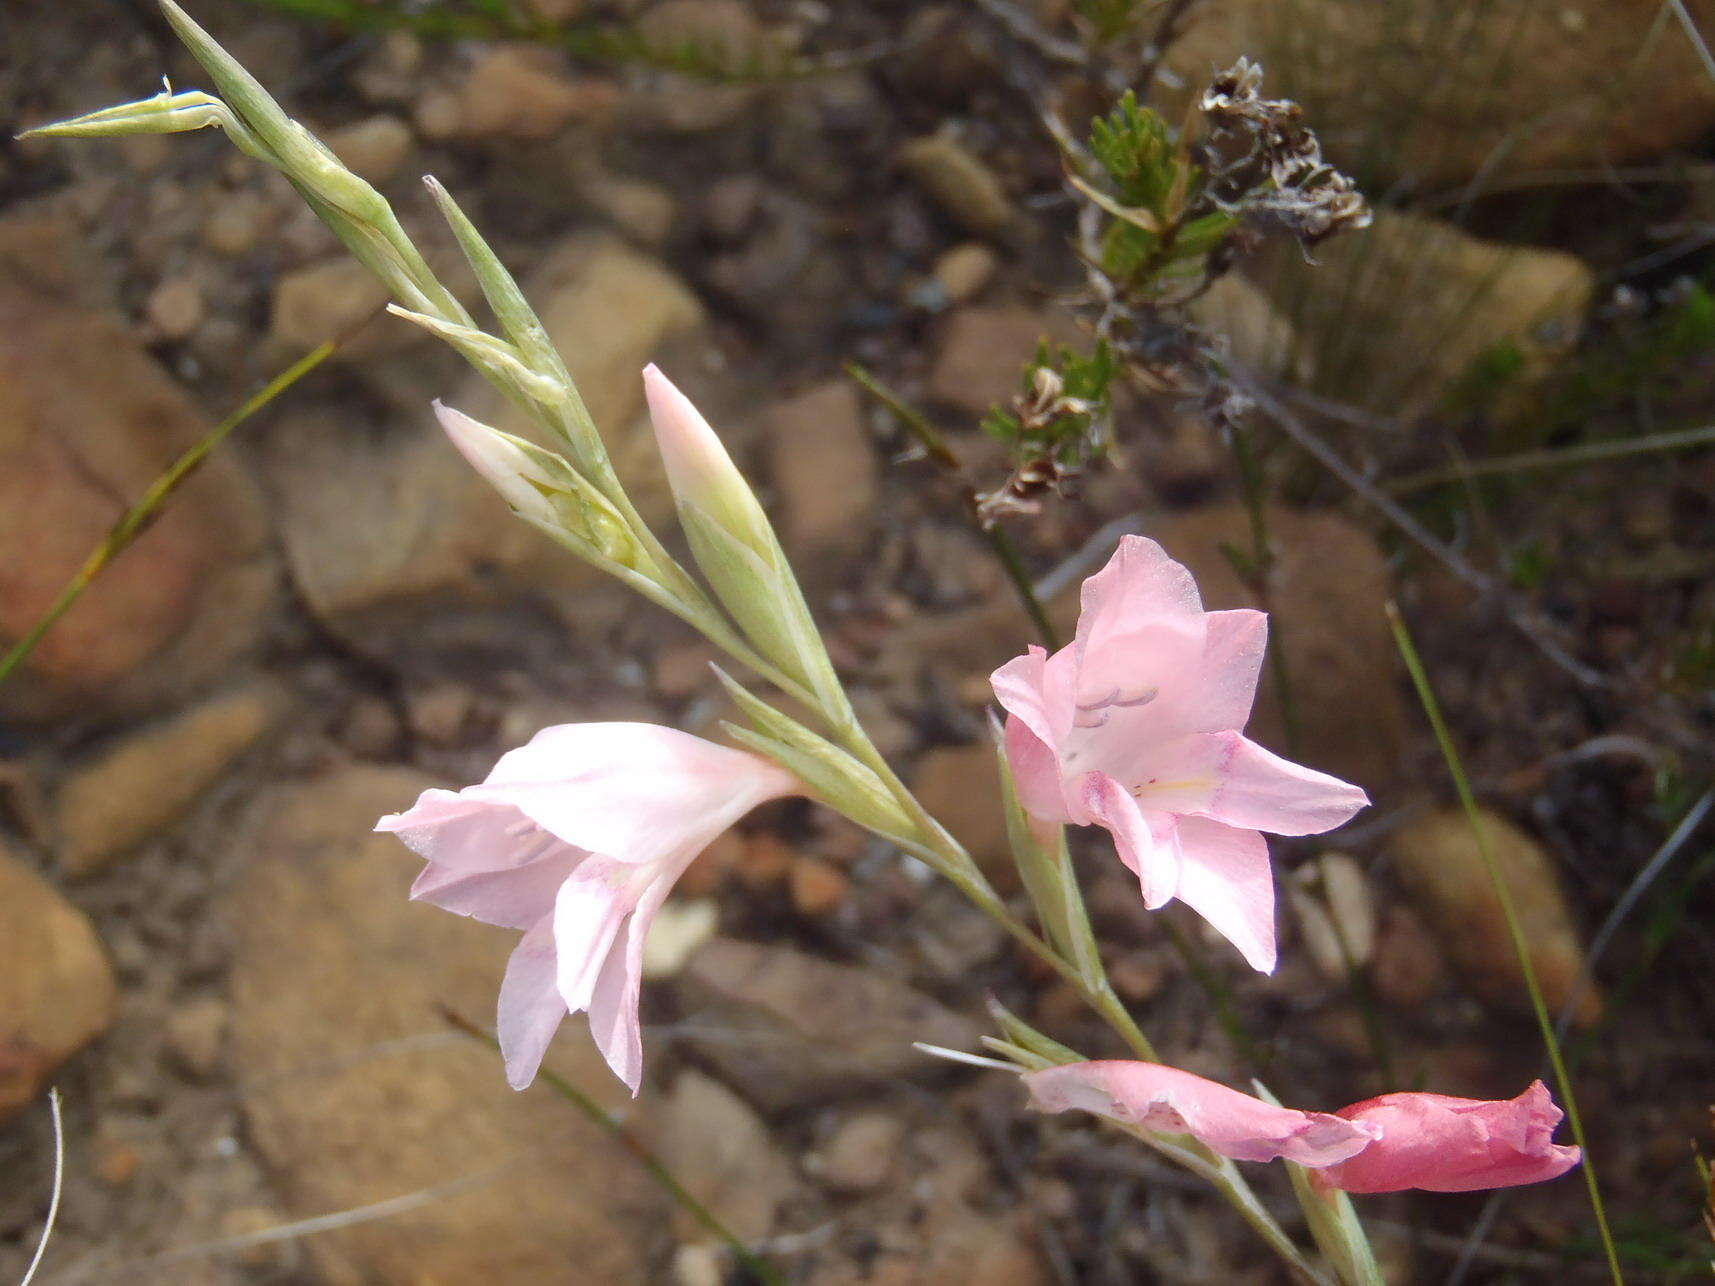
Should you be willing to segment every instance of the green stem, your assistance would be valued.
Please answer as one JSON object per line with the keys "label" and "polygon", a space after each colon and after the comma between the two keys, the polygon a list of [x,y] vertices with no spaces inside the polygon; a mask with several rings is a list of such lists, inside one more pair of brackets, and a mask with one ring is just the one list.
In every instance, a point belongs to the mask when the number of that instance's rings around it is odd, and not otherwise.
{"label": "green stem", "polygon": [[34,625],[0,659],[0,684],[6,680],[104,569],[149,527],[174,492],[233,430],[322,363],[335,349],[331,342],[320,345],[277,376],[203,436],[170,465],[120,517]]}
{"label": "green stem", "polygon": [[1451,776],[1505,920],[1510,939],[1543,1040],[1570,1129],[1583,1158],[1581,1167],[1599,1236],[1614,1286],[1623,1286],[1624,1280],[1572,1083],[1509,888],[1492,848],[1460,757],[1444,719],[1422,661],[1396,604],[1386,604],[1390,627]]}
{"label": "green stem", "polygon": [[[785,1286],[785,1280],[774,1268],[752,1251],[672,1174],[670,1170],[623,1125],[568,1080],[548,1068],[538,1070],[538,1078],[572,1104],[589,1120],[623,1147],[651,1177],[670,1199],[724,1244],[759,1286]],[[439,1008],[442,1019],[460,1032],[498,1050],[499,1046],[495,1037],[464,1016],[444,1005]]]}

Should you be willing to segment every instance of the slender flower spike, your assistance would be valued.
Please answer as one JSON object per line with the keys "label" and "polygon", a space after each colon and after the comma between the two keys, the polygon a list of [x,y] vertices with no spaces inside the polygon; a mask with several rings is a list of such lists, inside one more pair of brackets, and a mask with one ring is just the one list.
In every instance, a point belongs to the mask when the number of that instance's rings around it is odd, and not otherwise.
{"label": "slender flower spike", "polygon": [[410,896],[488,923],[523,931],[500,988],[497,1028],[509,1082],[519,1090],[531,1083],[553,1035],[566,1014],[587,1010],[592,1036],[612,1070],[636,1093],[640,1083],[642,1054],[638,1010],[644,941],[653,917],[684,870],[713,839],[759,803],[799,791],[795,778],[761,758],[670,729],[641,723],[596,723],[549,726],[524,746],[503,756],[483,783],[456,791],[428,789],[407,812],[382,817],[375,830],[394,833],[427,861]]}
{"label": "slender flower spike", "polygon": [[1241,735],[1253,704],[1266,638],[1266,616],[1254,610],[1205,612],[1191,574],[1151,540],[1127,535],[1105,568],[1084,582],[1075,641],[1051,656],[1036,646],[993,673],[997,701],[1007,710],[1006,747],[1023,808],[1042,822],[1100,826],[1112,833],[1120,859],[1140,878],[1145,904],[1153,910],[1177,896],[1209,921],[1260,971],[1272,971],[1276,958],[1273,882],[1264,831],[1287,835],[1324,833],[1346,821],[1369,801],[1360,788],[1286,761]]}
{"label": "slender flower spike", "polygon": [[1375,1193],[1414,1189],[1443,1192],[1459,1192],[1529,1184],[1558,1177],[1580,1162],[1580,1148],[1552,1143],[1552,1136],[1563,1115],[1545,1085],[1538,1079],[1515,1099],[1502,1101],[1473,1100],[1428,1093],[1394,1093],[1341,1108],[1335,1115],[1379,1130],[1381,1139],[1354,1157],[1320,1172],[1318,1182],[1353,1193]]}
{"label": "slender flower spike", "polygon": [[1359,1194],[1410,1189],[1449,1192],[1516,1186],[1558,1177],[1580,1161],[1579,1148],[1553,1144],[1552,1133],[1563,1116],[1540,1080],[1511,1101],[1482,1101],[1424,1093],[1397,1093],[1351,1105],[1331,1114],[1284,1108],[1183,1071],[1145,1062],[1090,1060],[1024,1074],[1033,1107],[1049,1113],[1079,1108],[1137,1129],[1191,1135],[1220,1155],[1247,1161],[1288,1159],[1313,1170],[1316,1184]]}
{"label": "slender flower spike", "polygon": [[1272,1104],[1185,1071],[1146,1062],[1113,1060],[1073,1063],[1025,1074],[1023,1079],[1031,1095],[1031,1106],[1046,1113],[1077,1109],[1105,1116],[1131,1128],[1192,1136],[1223,1157],[1246,1161],[1267,1161],[1284,1157],[1307,1167],[1329,1166],[1358,1155],[1382,1135],[1380,1128],[1365,1121],[1349,1121],[1335,1115],[1294,1110]]}

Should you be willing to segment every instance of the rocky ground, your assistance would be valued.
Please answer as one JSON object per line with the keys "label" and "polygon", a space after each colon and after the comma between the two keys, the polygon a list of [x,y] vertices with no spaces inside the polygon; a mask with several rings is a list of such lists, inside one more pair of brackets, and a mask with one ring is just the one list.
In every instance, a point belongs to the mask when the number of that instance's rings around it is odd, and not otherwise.
{"label": "rocky ground", "polygon": [[[237,433],[0,692],[0,1275],[23,1270],[52,1166],[43,1086],[65,1093],[68,1194],[43,1283],[661,1282],[715,1286],[731,1266],[618,1146],[545,1089],[512,1095],[492,1054],[446,1027],[439,1006],[487,1019],[509,936],[405,901],[414,860],[368,826],[430,784],[468,782],[543,723],[641,717],[709,731],[724,712],[703,643],[519,525],[432,428],[432,396],[504,425],[508,412],[436,343],[375,312],[383,297],[282,184],[211,135],[74,144],[0,143],[0,639],[28,627],[129,497],[261,381],[329,335],[354,332],[334,360]],[[1031,635],[954,494],[839,368],[855,357],[932,412],[974,470],[1004,471],[975,422],[1010,393],[1039,338],[1077,338],[1058,161],[1010,79],[1017,53],[1007,29],[957,5],[792,6],[689,0],[630,6],[655,37],[878,56],[779,85],[715,84],[670,72],[586,67],[543,49],[338,32],[211,0],[197,14],[395,204],[455,282],[455,256],[414,179],[437,173],[520,272],[647,518],[672,525],[643,416],[639,367],[656,360],[707,410],[760,480],[874,738],[999,882],[1009,878],[984,733],[987,674]],[[1641,1280],[1684,1256],[1697,1230],[1690,1147],[1708,1134],[1712,959],[1704,835],[1574,995],[1588,938],[1708,779],[1715,459],[1655,456],[1422,501],[1411,511],[1548,622],[1527,632],[1289,446],[1265,452],[1272,562],[1260,579],[1234,571],[1254,529],[1231,451],[1194,414],[1127,402],[1119,453],[1070,500],[1018,525],[1034,570],[1071,586],[1121,529],[1145,531],[1194,568],[1212,606],[1266,603],[1294,697],[1264,696],[1258,736],[1368,787],[1378,806],[1329,844],[1280,843],[1284,964],[1257,977],[1183,918],[1184,956],[1100,843],[1080,857],[1117,986],[1177,1065],[1324,1107],[1403,1085],[1487,1096],[1516,1092],[1540,1061],[1511,951],[1381,611],[1394,598],[1417,631],[1525,916],[1548,1001],[1598,1037],[1581,1056],[1584,1112]],[[700,1198],[804,1283],[1274,1282],[1278,1272],[1196,1184],[1078,1122],[1026,1120],[1015,1085],[922,1060],[910,1041],[972,1046],[990,994],[1091,1053],[1108,1049],[1070,995],[914,864],[802,803],[762,809],[692,867],[652,944],[647,1086],[633,1104],[568,1025],[551,1063],[631,1124]],[[1379,487],[1449,455],[1517,449],[1538,376],[1581,361],[1633,293],[1659,308],[1699,255],[1660,256],[1715,215],[1708,180],[1634,190],[1545,179],[1552,199],[1436,204],[1505,160],[1509,178],[1578,173],[1598,132],[1605,165],[1693,166],[1715,124],[1715,91],[1670,29],[1636,51],[1655,4],[1484,6],[1464,39],[1510,31],[1510,134],[1454,74],[1399,128],[1377,87],[1436,60],[1447,33],[1404,26],[1379,47],[1362,5],[1321,4],[1322,44],[1292,45],[1259,5],[1232,0],[1173,55],[1189,79],[1232,53],[1265,45],[1368,186],[1418,203],[1302,263],[1293,251],[1254,262],[1200,305],[1240,356],[1375,418],[1323,427]],[[200,78],[143,7],[73,0],[9,10],[0,133]],[[1476,1262],[1480,1279],[1599,1276],[1581,1192],[1571,1181],[1510,1196]],[[1442,1280],[1480,1198],[1369,1199],[1390,1281]],[[1616,435],[1708,422],[1708,358],[1696,351],[1580,419]],[[1499,346],[1515,374],[1471,429],[1444,409]],[[1545,630],[1605,678],[1592,686],[1543,656]],[[1600,101],[1566,98],[1566,82],[1604,82]]]}

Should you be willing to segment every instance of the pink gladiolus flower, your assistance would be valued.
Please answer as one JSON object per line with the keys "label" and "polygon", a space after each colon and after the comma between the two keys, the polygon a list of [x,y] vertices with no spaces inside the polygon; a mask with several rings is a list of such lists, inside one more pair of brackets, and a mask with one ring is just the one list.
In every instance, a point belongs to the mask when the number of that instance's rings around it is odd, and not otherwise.
{"label": "pink gladiolus flower", "polygon": [[1358,1155],[1382,1134],[1380,1128],[1365,1121],[1349,1121],[1333,1114],[1306,1112],[1280,1107],[1185,1071],[1146,1062],[1113,1060],[1084,1062],[1050,1068],[1023,1075],[1034,1108],[1050,1113],[1079,1108],[1145,1130],[1191,1135],[1220,1155],[1243,1161],[1266,1161],[1283,1157],[1310,1167],[1328,1166]]}
{"label": "pink gladiolus flower", "polygon": [[1139,877],[1146,906],[1156,908],[1176,897],[1187,903],[1233,943],[1257,970],[1272,971],[1276,958],[1273,881],[1263,831],[1292,836],[1320,833],[1342,824],[1369,801],[1362,789],[1275,756],[1241,734],[1254,700],[1266,636],[1266,616],[1254,610],[1205,612],[1191,574],[1151,540],[1127,535],[1105,568],[1084,582],[1076,639],[1051,656],[1036,646],[991,676],[998,702],[1007,710],[1006,748],[1021,804],[1043,822],[1101,826],[1112,833],[1120,859]]}
{"label": "pink gladiolus flower", "polygon": [[638,723],[596,723],[552,726],[501,758],[483,783],[456,791],[428,789],[407,812],[381,818],[375,830],[394,833],[427,861],[410,896],[488,923],[524,931],[501,985],[497,1027],[509,1081],[517,1090],[529,1085],[562,1018],[587,1009],[592,1034],[609,1066],[636,1093],[642,1076],[638,1010],[643,946],[650,922],[680,875],[708,843],[756,805],[801,789],[790,774],[756,756],[667,728]]}
{"label": "pink gladiolus flower", "polygon": [[1336,1116],[1380,1130],[1379,1140],[1354,1157],[1320,1172],[1318,1179],[1329,1186],[1356,1193],[1390,1192],[1411,1188],[1443,1192],[1459,1192],[1529,1184],[1558,1177],[1580,1162],[1580,1148],[1552,1143],[1553,1132],[1564,1115],[1539,1079],[1515,1099],[1503,1101],[1472,1100],[1429,1093],[1394,1093],[1339,1109]]}
{"label": "pink gladiolus flower", "polygon": [[1184,1071],[1145,1062],[1091,1060],[1024,1074],[1033,1107],[1043,1111],[1085,1110],[1133,1127],[1192,1136],[1220,1155],[1249,1162],[1285,1158],[1315,1170],[1315,1180],[1323,1186],[1362,1194],[1412,1189],[1452,1192],[1520,1185],[1558,1177],[1580,1161],[1579,1148],[1553,1144],[1552,1135],[1563,1115],[1540,1080],[1511,1101],[1482,1101],[1425,1093],[1396,1093],[1354,1104],[1329,1115],[1280,1107]]}

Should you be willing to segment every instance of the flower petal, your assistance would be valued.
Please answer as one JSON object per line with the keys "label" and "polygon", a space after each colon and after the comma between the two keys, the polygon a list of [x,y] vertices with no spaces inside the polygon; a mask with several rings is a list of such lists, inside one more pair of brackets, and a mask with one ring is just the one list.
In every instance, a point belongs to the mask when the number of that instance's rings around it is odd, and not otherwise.
{"label": "flower petal", "polygon": [[473,872],[499,869],[515,865],[514,854],[521,848],[508,829],[526,820],[516,809],[435,787],[422,792],[415,804],[403,813],[383,816],[373,830],[397,834],[408,847],[432,863]]}
{"label": "flower petal", "polygon": [[569,1012],[556,987],[556,961],[551,917],[545,917],[522,936],[510,958],[498,999],[497,1035],[509,1083],[514,1090],[522,1090],[532,1082],[556,1030]]}
{"label": "flower petal", "polygon": [[1218,790],[1207,815],[1229,825],[1284,835],[1320,834],[1341,825],[1369,803],[1367,794],[1360,788],[1323,773],[1292,763],[1234,732],[1213,735],[1228,746],[1229,754],[1221,770]]}
{"label": "flower petal", "polygon": [[1240,1161],[1265,1161],[1284,1158],[1312,1167],[1332,1165],[1362,1152],[1380,1132],[1366,1122],[1280,1107],[1188,1072],[1151,1063],[1113,1060],[1076,1063],[1024,1074],[1033,1107],[1048,1113],[1080,1108],[1132,1127],[1193,1136],[1218,1154]]}
{"label": "flower petal", "polygon": [[1055,721],[1048,707],[1045,673],[1045,667],[1048,655],[1041,646],[1030,645],[1024,655],[1015,658],[993,672],[990,679],[997,701],[1006,712],[1027,727],[1044,746],[1054,752],[1059,738]]}
{"label": "flower petal", "polygon": [[1350,1192],[1372,1193],[1414,1189],[1447,1192],[1475,1191],[1537,1182],[1561,1176],[1580,1161],[1580,1149],[1552,1143],[1552,1136],[1563,1115],[1540,1079],[1511,1101],[1483,1101],[1425,1093],[1394,1093],[1342,1108],[1336,1115],[1379,1129],[1381,1140],[1359,1155],[1323,1173],[1322,1182]]}
{"label": "flower petal", "polygon": [[699,849],[757,804],[801,789],[791,776],[762,758],[665,727],[636,723],[593,723],[555,726],[542,730],[526,745],[503,756],[484,784],[461,791],[463,797],[509,804],[568,843],[625,863],[644,864],[672,857],[686,848]]}
{"label": "flower petal", "polygon": [[1096,772],[1085,776],[1079,783],[1079,799],[1090,822],[1106,829],[1112,834],[1120,860],[1139,877],[1145,904],[1149,909],[1159,908],[1174,896],[1182,876],[1175,845],[1159,841],[1137,803],[1121,784],[1105,774]]}
{"label": "flower petal", "polygon": [[568,1009],[575,1012],[588,1007],[600,973],[636,903],[637,892],[630,877],[636,869],[602,856],[591,856],[559,888],[553,910],[552,922],[558,961],[558,988]]}
{"label": "flower petal", "polygon": [[1009,715],[1005,727],[1005,751],[1020,805],[1031,816],[1050,822],[1067,822],[1072,820],[1062,789],[1060,767],[1051,749],[1017,715]]}
{"label": "flower petal", "polygon": [[652,921],[688,862],[659,874],[642,893],[635,910],[616,939],[597,978],[588,1010],[591,1034],[611,1069],[637,1095],[642,1077],[642,1049],[639,1010],[644,947]]}
{"label": "flower petal", "polygon": [[1192,727],[1190,719],[1185,721],[1185,731],[1243,730],[1253,707],[1267,642],[1268,624],[1266,613],[1250,609],[1209,612],[1205,618],[1205,647],[1195,682],[1186,686],[1197,693],[1201,717],[1194,722],[1201,726]]}
{"label": "flower petal", "polygon": [[527,930],[551,914],[559,888],[586,855],[556,840],[549,851],[516,867],[480,873],[430,862],[419,874],[410,891],[411,898],[497,926]]}
{"label": "flower petal", "polygon": [[1266,840],[1256,831],[1231,827],[1201,817],[1182,817],[1176,821],[1181,861],[1176,895],[1233,944],[1254,968],[1271,974],[1277,961],[1274,882]]}

